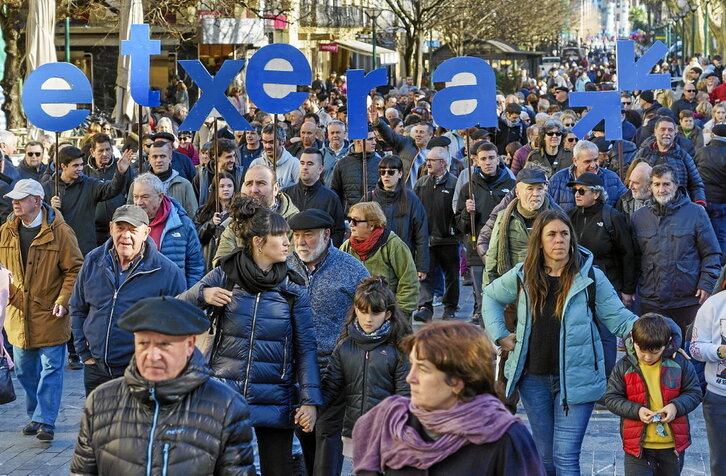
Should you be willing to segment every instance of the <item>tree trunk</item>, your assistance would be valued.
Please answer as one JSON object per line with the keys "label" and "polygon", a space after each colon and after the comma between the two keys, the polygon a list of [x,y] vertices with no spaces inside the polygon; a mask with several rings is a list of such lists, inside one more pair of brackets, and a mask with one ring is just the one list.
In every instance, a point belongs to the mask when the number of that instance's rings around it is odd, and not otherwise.
{"label": "tree trunk", "polygon": [[21,19],[20,10],[8,6],[6,12],[0,15],[0,26],[6,46],[5,51],[6,55],[4,77],[0,83],[6,98],[1,110],[6,114],[8,129],[26,127],[26,121],[22,111],[21,96],[21,82],[25,75],[22,57],[19,47],[22,37],[20,25]]}
{"label": "tree trunk", "polygon": [[403,77],[414,76],[415,52],[415,40],[413,35],[406,34],[405,36],[406,42],[404,50],[404,62],[406,69]]}
{"label": "tree trunk", "polygon": [[421,27],[417,32],[415,39],[416,52],[415,53],[416,60],[415,69],[415,84],[420,86],[422,84],[423,74],[423,40],[425,32]]}

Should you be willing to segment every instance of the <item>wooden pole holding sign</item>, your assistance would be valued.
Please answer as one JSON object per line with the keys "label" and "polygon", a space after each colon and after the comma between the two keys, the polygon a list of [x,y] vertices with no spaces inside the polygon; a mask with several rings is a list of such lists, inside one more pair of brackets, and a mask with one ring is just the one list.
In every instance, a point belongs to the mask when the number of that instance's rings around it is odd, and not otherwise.
{"label": "wooden pole holding sign", "polygon": [[138,165],[138,172],[140,176],[142,172],[143,160],[143,141],[142,139],[143,135],[142,130],[143,132],[142,118],[143,110],[143,106],[139,104],[138,107],[138,131],[137,129],[138,137],[138,162],[137,167]]}
{"label": "wooden pole holding sign", "polygon": [[218,142],[218,118],[214,116],[213,139],[214,155],[215,159],[214,164],[214,170],[215,208],[215,212],[220,212],[219,191],[219,170],[220,162]]}
{"label": "wooden pole holding sign", "polygon": [[367,201],[368,186],[367,175],[367,158],[366,151],[367,139],[364,139],[362,143],[363,146],[362,151],[362,178],[363,192],[361,201],[363,202]]}
{"label": "wooden pole holding sign", "polygon": [[55,131],[55,159],[54,159],[56,170],[54,176],[55,195],[60,198],[60,190],[59,185],[61,170],[59,159],[59,132]]}
{"label": "wooden pole holding sign", "polygon": [[623,151],[623,144],[622,140],[617,140],[617,147],[619,170],[619,174],[620,178],[624,183],[625,177],[625,169]]}
{"label": "wooden pole holding sign", "polygon": [[277,175],[277,158],[278,136],[278,119],[277,114],[273,114],[274,133],[273,134],[273,153],[272,157],[273,169]]}
{"label": "wooden pole holding sign", "polygon": [[[469,177],[468,185],[468,189],[469,199],[474,200],[472,178],[473,180],[473,170],[471,154],[470,143],[470,130],[471,129],[467,128],[466,133],[466,148],[468,157],[467,158],[467,165]],[[471,236],[471,243],[472,249],[476,249],[476,242],[477,238],[476,233],[476,223],[475,225],[476,210],[469,212],[470,216]]]}

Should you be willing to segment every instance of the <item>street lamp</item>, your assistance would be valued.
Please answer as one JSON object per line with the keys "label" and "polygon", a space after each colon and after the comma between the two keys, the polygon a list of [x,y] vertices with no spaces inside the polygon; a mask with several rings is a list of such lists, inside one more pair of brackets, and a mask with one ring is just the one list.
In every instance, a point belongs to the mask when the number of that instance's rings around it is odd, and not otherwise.
{"label": "street lamp", "polygon": [[382,11],[382,9],[374,7],[369,7],[364,10],[366,15],[371,20],[372,26],[372,44],[373,66],[373,70],[377,69],[377,49],[376,28],[377,20]]}
{"label": "street lamp", "polygon": [[695,50],[696,45],[695,41],[696,35],[696,17],[695,13],[699,7],[696,3],[692,3],[688,6],[691,12],[691,34],[692,32],[691,41],[691,57],[695,56],[696,51]]}

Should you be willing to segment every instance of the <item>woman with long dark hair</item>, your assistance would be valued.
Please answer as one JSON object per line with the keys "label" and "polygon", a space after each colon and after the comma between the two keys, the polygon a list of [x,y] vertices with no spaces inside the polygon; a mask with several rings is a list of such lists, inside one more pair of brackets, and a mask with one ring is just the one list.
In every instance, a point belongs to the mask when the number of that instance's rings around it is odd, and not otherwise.
{"label": "woman with long dark hair", "polygon": [[[579,460],[582,442],[595,401],[604,396],[606,385],[603,350],[597,325],[598,321],[616,336],[625,337],[630,331],[637,316],[627,310],[603,272],[593,266],[593,254],[578,245],[575,231],[566,213],[559,209],[542,211],[534,221],[525,260],[487,286],[483,294],[483,316],[487,332],[495,342],[510,353],[504,371],[507,380],[506,397],[511,396],[516,386],[527,413],[535,441],[549,475],[580,475]],[[516,332],[512,334],[505,325],[504,307],[518,301]]]}
{"label": "woman with long dark hair", "polygon": [[[229,209],[232,199],[236,194],[238,190],[233,176],[226,172],[220,172],[218,181],[213,182],[212,187],[212,193],[208,195],[207,200],[197,211],[194,218],[194,222],[197,227],[199,239],[203,249],[203,254],[205,262],[205,268],[207,272],[212,269],[212,260],[215,255],[219,238],[224,230],[223,222],[229,215]],[[218,200],[220,211],[217,211],[217,200]]]}
{"label": "woman with long dark hair", "polygon": [[523,168],[536,168],[545,172],[548,178],[558,171],[572,166],[572,159],[573,155],[571,150],[565,147],[564,138],[567,132],[562,123],[558,120],[551,119],[546,121],[542,127],[537,142],[538,148],[531,151]]}
{"label": "woman with long dark hair", "polygon": [[231,227],[245,245],[220,260],[220,264],[194,286],[178,297],[205,309],[217,308],[213,324],[216,331],[213,344],[204,351],[213,375],[243,395],[250,407],[250,419],[257,435],[262,475],[286,476],[293,473],[292,444],[294,425],[299,424],[305,432],[313,431],[316,415],[316,406],[322,404],[316,342],[310,300],[301,276],[289,269],[286,263],[289,243],[287,236],[289,228],[285,219],[256,200],[245,197],[235,197],[230,207]]}

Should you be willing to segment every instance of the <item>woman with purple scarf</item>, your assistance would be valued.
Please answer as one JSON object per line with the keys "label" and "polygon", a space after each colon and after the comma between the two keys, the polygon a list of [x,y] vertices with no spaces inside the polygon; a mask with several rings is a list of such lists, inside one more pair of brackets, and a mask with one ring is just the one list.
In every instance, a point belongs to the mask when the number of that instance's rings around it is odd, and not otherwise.
{"label": "woman with purple scarf", "polygon": [[402,341],[400,348],[410,356],[411,369],[407,377],[412,397],[392,396],[384,400],[357,421],[353,431],[354,472],[359,476],[382,475],[502,475],[509,474],[536,476],[546,474],[530,433],[518,417],[512,415],[494,393],[494,348],[482,330],[474,325],[458,321],[445,321],[430,324]]}

